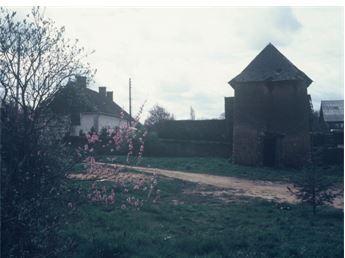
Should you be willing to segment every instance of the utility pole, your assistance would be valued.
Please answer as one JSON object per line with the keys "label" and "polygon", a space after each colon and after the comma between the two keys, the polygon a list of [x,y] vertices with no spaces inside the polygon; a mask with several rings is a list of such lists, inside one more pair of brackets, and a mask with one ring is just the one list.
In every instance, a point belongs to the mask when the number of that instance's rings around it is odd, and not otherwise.
{"label": "utility pole", "polygon": [[131,78],[129,78],[129,112],[130,118],[129,123],[131,126],[132,114],[132,103],[131,88]]}

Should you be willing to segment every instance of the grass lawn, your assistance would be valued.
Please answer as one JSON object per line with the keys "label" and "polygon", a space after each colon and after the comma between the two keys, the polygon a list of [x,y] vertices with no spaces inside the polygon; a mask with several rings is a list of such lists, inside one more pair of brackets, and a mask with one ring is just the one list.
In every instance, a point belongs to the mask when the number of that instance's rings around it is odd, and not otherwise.
{"label": "grass lawn", "polygon": [[[180,157],[143,157],[141,161],[137,165],[141,166],[166,169],[171,170],[183,171],[209,174],[225,176],[232,176],[240,178],[259,180],[280,181],[288,182],[295,181],[303,177],[302,171],[290,169],[281,169],[250,167],[232,164],[230,160],[225,158],[199,157],[192,158]],[[324,170],[325,177],[326,176],[334,182],[343,182],[343,176],[344,172],[342,167],[329,167]],[[126,164],[126,157],[122,156],[117,156],[115,162],[117,163]],[[104,156],[97,158],[103,162],[110,162],[111,157]]]}
{"label": "grass lawn", "polygon": [[[201,187],[195,184],[167,178],[159,178],[157,186],[160,191],[160,198],[155,203],[147,200],[139,211],[133,208],[120,209],[121,204],[130,196],[143,197],[143,193],[138,192],[130,187],[128,191],[116,190],[116,201],[114,205],[92,203],[85,197],[91,189],[91,182],[87,181],[70,180],[70,189],[79,189],[80,196],[75,203],[76,208],[70,214],[67,222],[61,232],[65,239],[70,239],[75,242],[74,249],[67,256],[74,257],[333,257],[343,257],[343,211],[328,207],[320,208],[314,217],[309,208],[298,205],[284,205],[257,199],[237,198],[226,202],[217,198],[185,193],[185,191],[197,191]],[[212,159],[210,166],[203,169],[217,168],[219,163],[232,168],[232,164],[226,165],[225,160]],[[110,182],[99,182],[99,186],[113,187],[114,183]],[[195,164],[204,159],[196,159],[190,164]],[[201,167],[190,165],[196,170]]]}

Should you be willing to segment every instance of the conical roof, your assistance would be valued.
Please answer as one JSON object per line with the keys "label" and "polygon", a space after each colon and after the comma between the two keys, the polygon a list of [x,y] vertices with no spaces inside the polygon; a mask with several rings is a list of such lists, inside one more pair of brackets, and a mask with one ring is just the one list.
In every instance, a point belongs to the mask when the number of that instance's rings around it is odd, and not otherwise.
{"label": "conical roof", "polygon": [[253,82],[276,81],[289,81],[291,80],[304,81],[307,87],[313,82],[305,73],[300,70],[293,64],[281,53],[270,42],[250,63],[243,71],[229,82],[230,86],[234,86],[242,83]]}

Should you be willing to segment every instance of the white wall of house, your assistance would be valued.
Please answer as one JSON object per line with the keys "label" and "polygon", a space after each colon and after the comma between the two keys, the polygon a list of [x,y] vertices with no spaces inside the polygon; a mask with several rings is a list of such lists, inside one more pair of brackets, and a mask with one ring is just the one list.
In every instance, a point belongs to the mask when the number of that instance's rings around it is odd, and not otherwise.
{"label": "white wall of house", "polygon": [[85,133],[90,132],[92,127],[93,127],[99,131],[103,128],[112,129],[123,125],[127,123],[127,121],[120,118],[115,117],[102,114],[92,113],[81,113],[80,116],[80,125],[74,126],[73,125],[71,134],[75,136],[78,136],[80,131],[82,131]]}
{"label": "white wall of house", "polygon": [[105,115],[99,115],[98,120],[98,122],[99,130],[103,128],[112,129],[116,128],[114,127],[119,127],[124,121],[119,118]]}
{"label": "white wall of house", "polygon": [[76,126],[75,127],[74,131],[74,135],[79,135],[79,132],[82,131],[85,133],[90,131],[92,127],[96,126],[95,125],[95,121],[97,118],[97,114],[80,114],[80,125]]}

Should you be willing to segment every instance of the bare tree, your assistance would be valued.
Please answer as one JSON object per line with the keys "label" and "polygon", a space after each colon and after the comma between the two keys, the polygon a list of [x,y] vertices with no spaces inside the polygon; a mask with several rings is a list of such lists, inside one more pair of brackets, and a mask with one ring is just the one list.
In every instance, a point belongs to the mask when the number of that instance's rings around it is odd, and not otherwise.
{"label": "bare tree", "polygon": [[88,64],[84,62],[84,58],[88,55],[83,48],[77,47],[77,41],[68,40],[64,36],[64,28],[57,28],[52,20],[45,18],[42,11],[38,8],[33,8],[30,14],[20,21],[15,12],[0,8],[0,54],[1,140],[1,229],[6,237],[2,242],[1,257],[55,257],[60,249],[56,247],[58,234],[56,234],[57,226],[62,219],[61,210],[63,203],[64,184],[65,176],[73,162],[73,151],[60,141],[49,129],[50,122],[54,122],[54,115],[49,110],[49,106],[56,92],[63,88],[67,81],[71,79],[76,75],[91,75],[92,73]]}
{"label": "bare tree", "polygon": [[27,15],[25,19],[21,20],[17,19],[16,12],[11,12],[1,7],[0,20],[0,76],[1,96],[2,102],[14,102],[18,108],[22,110],[25,116],[31,118],[35,121],[49,105],[50,101],[56,92],[64,86],[69,79],[78,74],[85,75],[90,75],[90,69],[89,64],[83,62],[84,58],[88,55],[83,48],[77,47],[77,40],[73,41],[64,38],[65,27],[57,28],[52,20],[45,18],[42,11],[38,7],[32,9],[31,13]]}

